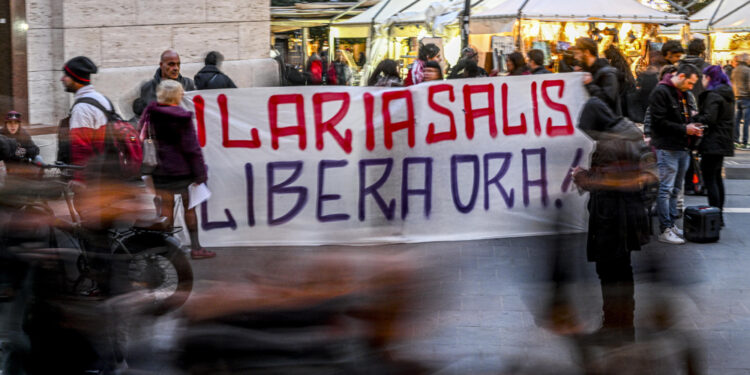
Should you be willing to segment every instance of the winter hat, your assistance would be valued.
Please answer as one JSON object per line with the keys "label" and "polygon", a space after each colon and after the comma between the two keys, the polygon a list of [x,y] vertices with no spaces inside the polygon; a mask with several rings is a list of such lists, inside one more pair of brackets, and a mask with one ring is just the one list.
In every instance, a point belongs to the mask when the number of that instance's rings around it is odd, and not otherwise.
{"label": "winter hat", "polygon": [[90,59],[84,56],[77,56],[67,61],[64,66],[64,70],[65,74],[75,81],[81,84],[86,85],[90,84],[90,75],[97,73],[97,67]]}
{"label": "winter hat", "polygon": [[21,117],[22,117],[20,113],[12,110],[7,113],[5,120],[8,121],[16,120],[20,121]]}

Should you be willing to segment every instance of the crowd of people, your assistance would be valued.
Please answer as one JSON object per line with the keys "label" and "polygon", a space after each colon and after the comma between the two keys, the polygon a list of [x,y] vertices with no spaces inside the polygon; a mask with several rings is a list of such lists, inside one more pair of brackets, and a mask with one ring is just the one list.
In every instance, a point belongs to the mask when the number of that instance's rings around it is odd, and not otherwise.
{"label": "crowd of people", "polygon": [[[627,58],[613,45],[600,54],[600,45],[591,38],[579,38],[571,49],[571,55],[558,70],[582,73],[582,81],[589,95],[579,120],[579,128],[597,142],[590,169],[575,168],[570,174],[577,185],[590,193],[587,259],[595,264],[602,288],[604,317],[603,326],[626,341],[634,341],[634,283],[630,252],[639,249],[650,240],[649,202],[643,196],[644,185],[656,185],[658,192],[653,202],[659,223],[658,241],[669,244],[685,244],[684,231],[677,226],[681,211],[678,203],[686,182],[693,182],[691,168],[700,169],[710,205],[723,210],[725,198],[722,170],[724,158],[733,156],[735,149],[746,149],[750,124],[750,55],[740,53],[727,68],[705,62],[706,45],[702,39],[691,40],[686,49],[677,41],[668,41],[657,51],[649,51],[646,67],[633,73]],[[132,104],[139,141],[149,138],[157,143],[156,166],[143,179],[153,191],[156,212],[167,219],[167,229],[174,226],[174,210],[178,196],[183,204],[193,259],[211,258],[217,254],[200,246],[195,208],[188,207],[190,186],[206,183],[208,176],[193,122],[193,114],[179,106],[185,91],[237,87],[220,69],[223,57],[216,51],[207,54],[204,67],[192,79],[182,76],[180,56],[174,49],[162,52],[155,75],[140,87],[140,95]],[[73,94],[74,103],[59,139],[58,160],[81,166],[93,166],[106,151],[107,129],[115,109],[111,102],[93,87],[90,77],[99,70],[92,60],[83,55],[65,62],[61,81],[66,91]],[[490,77],[500,75],[498,70],[488,72],[479,65],[477,51],[470,47],[464,49],[457,64],[446,70],[441,66],[441,49],[433,43],[420,46],[418,56],[402,78],[398,61],[385,59],[377,65],[366,81],[369,86],[402,87],[449,79]],[[5,116],[5,125],[0,131],[0,155],[11,163],[13,159],[39,159],[39,149],[21,124],[22,114],[12,111]],[[311,84],[348,85],[353,78],[344,54],[338,51],[331,62],[324,56],[313,56],[307,65],[305,81]],[[533,49],[525,53],[513,52],[507,56],[507,76],[550,74],[543,50]],[[91,179],[90,170],[75,174],[76,208],[84,219],[90,210],[86,200],[102,184]],[[106,241],[105,225],[90,230],[93,244]],[[654,154],[653,175],[644,174],[643,154]],[[108,293],[113,293],[117,286],[101,283]],[[700,156],[696,165],[694,153]]]}

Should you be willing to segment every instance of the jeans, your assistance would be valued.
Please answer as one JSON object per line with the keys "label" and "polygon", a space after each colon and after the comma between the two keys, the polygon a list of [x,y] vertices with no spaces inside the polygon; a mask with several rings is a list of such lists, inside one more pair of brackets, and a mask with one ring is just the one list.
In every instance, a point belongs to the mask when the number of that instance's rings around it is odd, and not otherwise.
{"label": "jeans", "polygon": [[747,145],[748,141],[748,132],[750,125],[750,99],[746,98],[744,99],[737,99],[737,108],[735,116],[735,141],[739,143],[740,137],[740,121],[744,120],[743,130],[742,135],[742,143]]}
{"label": "jeans", "polygon": [[684,181],[687,168],[690,160],[688,151],[678,151],[657,149],[657,165],[660,181],[657,199],[657,209],[661,231],[667,228],[674,226],[674,220],[678,217],[677,200]]}

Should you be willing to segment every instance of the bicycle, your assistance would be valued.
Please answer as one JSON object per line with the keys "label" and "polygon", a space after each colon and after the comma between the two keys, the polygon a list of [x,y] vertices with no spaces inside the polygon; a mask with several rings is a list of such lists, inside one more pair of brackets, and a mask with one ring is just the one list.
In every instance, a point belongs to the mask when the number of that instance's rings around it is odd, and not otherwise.
{"label": "bicycle", "polygon": [[[133,224],[122,227],[107,229],[107,250],[103,255],[101,251],[97,253],[87,248],[87,235],[89,231],[76,210],[73,201],[73,190],[71,182],[67,181],[70,173],[83,167],[58,163],[54,164],[34,163],[28,164],[40,170],[31,181],[42,182],[39,189],[28,188],[31,184],[25,185],[21,182],[20,187],[25,190],[20,194],[12,189],[10,193],[15,199],[14,209],[21,213],[26,212],[45,217],[55,233],[49,237],[49,248],[61,253],[59,237],[67,238],[74,246],[77,256],[75,263],[77,274],[72,277],[64,265],[60,266],[61,273],[65,276],[62,288],[65,294],[88,297],[97,289],[97,272],[102,272],[91,265],[95,257],[105,257],[115,262],[127,262],[127,288],[132,291],[139,290],[147,292],[154,299],[149,310],[155,315],[161,315],[174,310],[184,304],[192,290],[193,280],[192,269],[178,239],[174,235],[182,228],[168,229],[166,225],[166,218],[162,217],[149,220],[136,220]],[[65,218],[57,215],[48,202],[61,198],[64,199],[70,218]]]}

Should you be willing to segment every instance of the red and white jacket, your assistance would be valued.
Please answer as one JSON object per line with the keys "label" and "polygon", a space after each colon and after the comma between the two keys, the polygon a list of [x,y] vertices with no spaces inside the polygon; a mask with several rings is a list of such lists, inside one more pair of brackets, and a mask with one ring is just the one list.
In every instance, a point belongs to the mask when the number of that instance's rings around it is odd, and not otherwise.
{"label": "red and white jacket", "polygon": [[[79,165],[86,165],[88,161],[91,157],[103,152],[106,127],[108,120],[106,115],[99,109],[89,104],[83,103],[79,103],[72,108],[70,120],[70,137],[71,159],[72,164]],[[105,108],[112,110],[108,100],[101,94],[96,91],[93,86],[87,85],[78,90],[74,96],[74,102],[81,98],[87,97],[95,99]],[[77,174],[77,179],[80,179],[80,174]]]}

